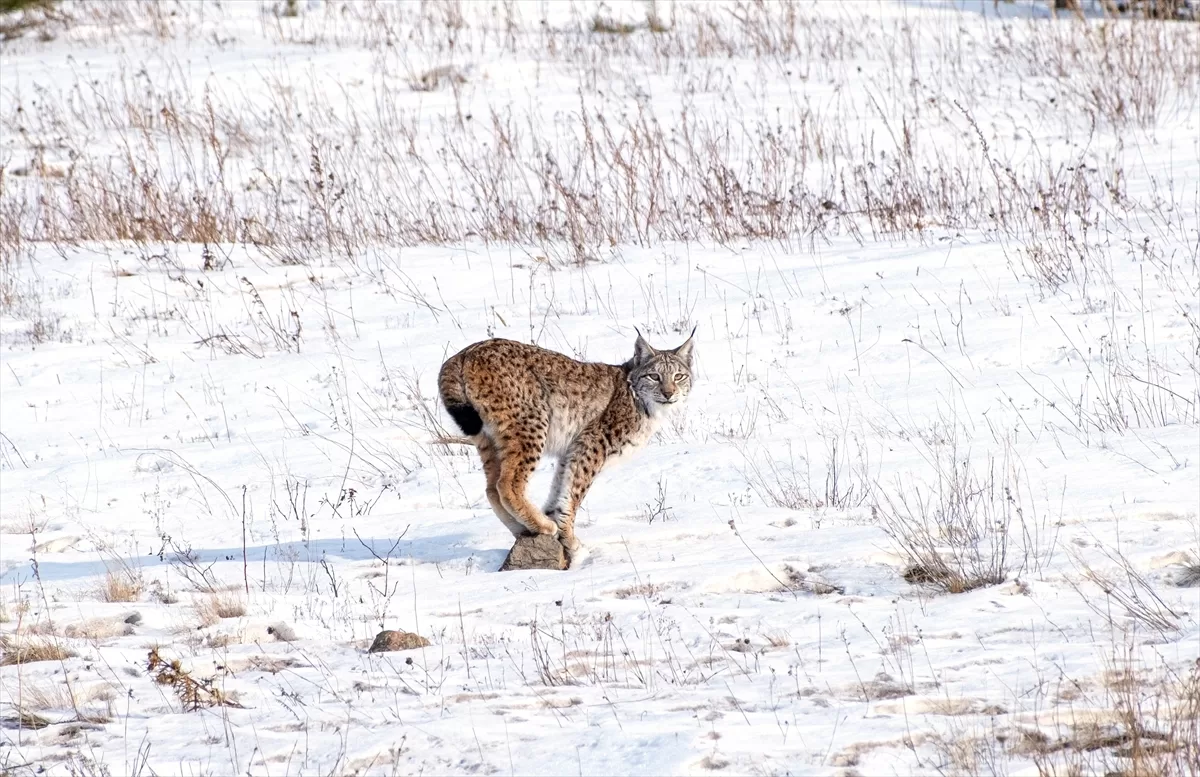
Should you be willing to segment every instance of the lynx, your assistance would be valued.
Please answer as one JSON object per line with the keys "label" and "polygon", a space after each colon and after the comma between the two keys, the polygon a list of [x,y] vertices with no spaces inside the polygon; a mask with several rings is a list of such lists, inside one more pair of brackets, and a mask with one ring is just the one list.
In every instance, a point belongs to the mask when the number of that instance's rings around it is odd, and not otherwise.
{"label": "lynx", "polygon": [[[581,547],[574,533],[574,518],[581,501],[605,464],[645,445],[668,413],[680,406],[690,391],[693,332],[686,342],[673,350],[656,350],[638,333],[632,359],[620,365],[584,362],[535,346],[496,338],[473,344],[448,359],[439,372],[439,392],[448,413],[477,447],[486,477],[486,494],[493,511],[516,537],[532,534],[556,534],[570,555]],[[540,511],[526,498],[526,484],[542,456],[559,458],[548,500]]]}

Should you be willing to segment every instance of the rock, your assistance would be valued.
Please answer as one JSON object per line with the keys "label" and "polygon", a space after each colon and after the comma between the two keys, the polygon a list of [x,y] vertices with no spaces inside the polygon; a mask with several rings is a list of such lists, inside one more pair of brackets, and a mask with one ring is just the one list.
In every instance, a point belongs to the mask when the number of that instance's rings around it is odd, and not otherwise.
{"label": "rock", "polygon": [[425,638],[417,634],[401,631],[385,630],[378,633],[368,651],[370,653],[399,651],[429,646],[430,642]]}
{"label": "rock", "polygon": [[565,549],[557,537],[545,534],[521,537],[517,539],[501,567],[500,571],[536,569],[565,570],[568,566]]}
{"label": "rock", "polygon": [[285,623],[280,622],[271,625],[267,627],[267,633],[279,641],[288,642],[296,641],[297,636],[293,629]]}
{"label": "rock", "polygon": [[34,546],[33,551],[40,554],[62,553],[72,548],[81,541],[82,538],[78,536],[64,536],[43,542]]}
{"label": "rock", "polygon": [[133,612],[126,617],[123,622],[132,626],[139,626],[142,622],[142,615],[138,612]]}
{"label": "rock", "polygon": [[69,625],[63,629],[62,635],[73,639],[104,640],[124,636],[131,636],[134,632],[134,626],[117,617],[100,617]]}

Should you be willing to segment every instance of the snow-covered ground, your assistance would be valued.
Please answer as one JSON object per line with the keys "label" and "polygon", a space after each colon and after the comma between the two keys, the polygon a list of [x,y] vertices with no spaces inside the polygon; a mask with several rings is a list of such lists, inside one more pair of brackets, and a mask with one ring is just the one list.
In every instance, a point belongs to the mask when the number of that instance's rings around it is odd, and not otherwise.
{"label": "snow-covered ground", "polygon": [[[1200,25],[1054,16],[1046,3],[356,3],[83,3],[0,48],[0,636],[0,774],[943,774],[1182,773],[1200,757],[1200,474]],[[675,346],[696,326],[698,379],[685,411],[634,459],[601,475],[576,523],[587,554],[568,571],[497,572],[512,539],[487,506],[477,456],[459,443],[436,398],[435,375],[446,356],[488,335],[527,341],[594,361],[627,359],[638,327],[658,346]],[[381,628],[418,632],[431,644],[404,652],[365,652]],[[190,702],[147,665],[153,650],[201,686]]]}

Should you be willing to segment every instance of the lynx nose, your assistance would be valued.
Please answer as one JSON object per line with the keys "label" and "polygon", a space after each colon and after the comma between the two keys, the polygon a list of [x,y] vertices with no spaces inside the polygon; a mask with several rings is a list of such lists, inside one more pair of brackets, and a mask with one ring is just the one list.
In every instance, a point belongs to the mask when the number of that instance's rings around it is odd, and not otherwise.
{"label": "lynx nose", "polygon": [[661,393],[664,399],[670,400],[676,392],[676,388],[674,384],[666,384],[661,387]]}

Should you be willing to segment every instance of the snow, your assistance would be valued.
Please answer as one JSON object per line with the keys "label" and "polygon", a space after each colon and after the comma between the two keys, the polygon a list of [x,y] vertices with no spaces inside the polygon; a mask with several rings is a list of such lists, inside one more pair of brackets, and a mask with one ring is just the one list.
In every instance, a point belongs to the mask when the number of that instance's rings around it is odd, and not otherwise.
{"label": "snow", "polygon": [[[644,29],[597,44],[592,18],[642,25],[648,3],[430,4],[428,14],[465,13],[456,43],[439,38],[454,26],[412,26],[418,7],[390,9],[405,26],[384,32],[378,5],[307,2],[286,18],[277,3],[178,4],[159,35],[146,20],[100,17],[84,2],[76,28],[5,43],[0,78],[4,301],[0,314],[0,632],[9,644],[49,641],[75,656],[0,667],[0,770],[54,774],[905,774],[965,771],[948,743],[977,743],[1010,774],[1038,774],[1033,754],[1010,746],[1022,730],[1061,736],[1083,720],[1116,721],[1112,675],[1122,661],[1154,678],[1186,672],[1200,655],[1200,591],[1174,585],[1183,566],[1200,562],[1200,102],[1188,72],[1155,81],[1159,108],[1143,121],[1106,112],[1081,71],[1037,74],[1025,42],[1098,35],[1035,4],[797,4],[812,52],[755,58],[744,4],[719,11],[730,52],[689,56],[649,47]],[[479,463],[436,403],[436,370],[449,354],[491,335],[614,364],[629,358],[638,326],[657,347],[676,347],[696,325],[697,380],[685,407],[632,459],[601,474],[575,524],[587,552],[567,571],[497,572],[512,539],[487,506]],[[833,202],[827,220],[781,237],[749,235],[735,216],[693,209],[694,222],[654,221],[652,180],[634,192],[578,163],[580,112],[604,116],[619,137],[642,105],[668,133],[693,131],[727,160],[733,178]],[[150,179],[211,192],[231,181],[230,207],[277,231],[274,244],[117,238],[98,214],[47,205],[72,179],[105,170],[122,194],[139,195],[125,155]],[[888,530],[888,505],[950,505],[958,471],[1003,525],[985,524],[975,551],[1004,546],[1004,581],[953,595],[903,577],[911,563]],[[488,230],[484,163],[502,157],[491,132],[508,118],[526,178],[494,192],[518,220],[551,200],[547,153],[604,207],[576,224],[560,210],[537,211],[551,237],[505,243]],[[863,211],[856,175],[885,193],[952,169],[968,184],[916,218]],[[190,710],[145,670],[152,646],[238,703]],[[203,118],[206,101],[244,125],[213,130],[229,154],[219,169],[198,128],[151,119],[158,109]],[[318,146],[350,211],[321,214],[306,175]],[[463,84],[416,92],[405,77],[448,62],[468,69]],[[433,644],[410,652],[366,653],[380,628],[418,632]],[[1045,220],[1014,199],[1006,178],[1045,185]],[[752,141],[775,125],[790,161],[774,172]],[[105,574],[141,581],[135,601],[103,602]],[[243,606],[245,614],[205,621],[208,588]],[[416,157],[386,162],[396,126],[411,126]],[[1169,627],[1126,614],[1119,592],[1134,591]],[[668,165],[664,188],[701,201],[695,180]],[[536,503],[549,486],[553,463],[543,462],[530,488]],[[681,19],[705,6],[658,2],[656,13]],[[505,13],[527,37],[505,50]],[[1183,24],[1153,27],[1177,41],[1198,33]],[[447,239],[412,239],[440,217]],[[557,47],[534,45],[540,29],[558,30]],[[277,642],[267,628],[291,626],[298,639]],[[1107,597],[1089,573],[1119,581]],[[1057,280],[1037,271],[1066,256]],[[559,238],[574,223],[584,247]]]}

